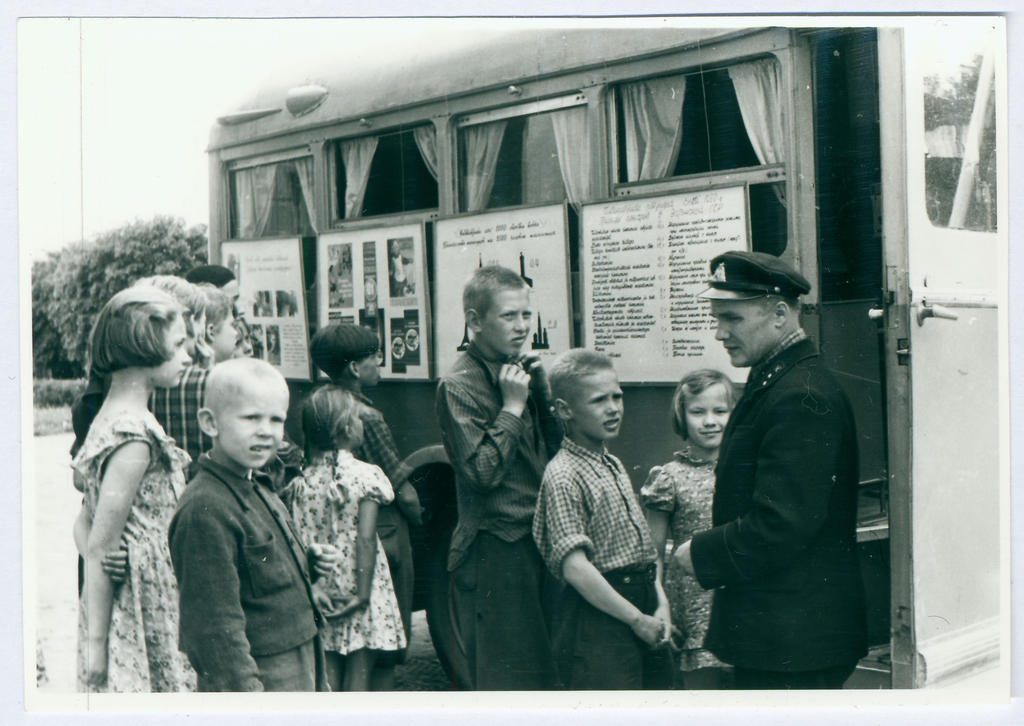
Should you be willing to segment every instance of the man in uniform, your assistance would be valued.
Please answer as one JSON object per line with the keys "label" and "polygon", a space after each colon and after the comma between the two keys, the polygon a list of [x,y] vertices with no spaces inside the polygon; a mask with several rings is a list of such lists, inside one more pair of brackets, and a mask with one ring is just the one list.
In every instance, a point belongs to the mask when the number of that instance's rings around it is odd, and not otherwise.
{"label": "man in uniform", "polygon": [[675,555],[682,567],[706,589],[715,589],[711,622],[704,646],[735,668],[737,689],[840,688],[866,651],[866,623],[863,586],[857,560],[855,529],[858,470],[857,438],[850,403],[833,376],[822,366],[816,349],[798,323],[799,296],[810,291],[809,281],[773,255],[754,252],[727,252],[712,259],[710,287],[700,297],[709,298],[717,332],[734,366],[751,368],[743,395],[733,411],[720,448],[713,505],[713,527],[682,544]]}

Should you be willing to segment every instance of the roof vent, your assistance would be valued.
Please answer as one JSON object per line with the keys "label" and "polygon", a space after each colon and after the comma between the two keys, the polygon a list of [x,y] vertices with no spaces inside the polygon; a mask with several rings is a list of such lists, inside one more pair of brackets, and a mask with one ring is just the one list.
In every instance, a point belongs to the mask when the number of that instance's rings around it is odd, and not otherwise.
{"label": "roof vent", "polygon": [[318,85],[306,85],[290,89],[286,95],[285,104],[289,112],[294,116],[300,116],[309,113],[319,106],[328,95],[328,89]]}

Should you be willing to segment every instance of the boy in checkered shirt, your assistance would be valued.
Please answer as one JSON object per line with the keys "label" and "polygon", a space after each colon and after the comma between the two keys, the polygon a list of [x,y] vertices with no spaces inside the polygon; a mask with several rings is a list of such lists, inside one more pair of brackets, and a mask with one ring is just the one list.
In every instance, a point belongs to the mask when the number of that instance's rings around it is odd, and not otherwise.
{"label": "boy in checkered shirt", "polygon": [[623,396],[611,360],[603,354],[576,348],[560,355],[550,367],[549,380],[555,410],[566,432],[561,449],[546,466],[533,525],[533,535],[550,571],[566,583],[556,610],[553,634],[556,661],[563,686],[572,690],[670,688],[673,676],[668,640],[671,633],[670,610],[662,587],[652,535],[622,462],[606,450],[605,442],[617,436],[623,419]]}

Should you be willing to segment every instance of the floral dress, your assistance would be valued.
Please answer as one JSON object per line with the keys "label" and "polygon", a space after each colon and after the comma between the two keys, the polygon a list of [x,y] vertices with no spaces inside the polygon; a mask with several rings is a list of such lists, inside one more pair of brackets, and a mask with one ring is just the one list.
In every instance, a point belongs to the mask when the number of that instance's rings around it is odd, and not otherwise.
{"label": "floral dress", "polygon": [[[91,523],[95,514],[104,468],[110,457],[121,446],[138,440],[150,448],[150,463],[140,483],[129,511],[122,540],[128,547],[128,570],[126,582],[115,586],[108,640],[108,670],[104,692],[177,692],[195,690],[195,675],[185,655],[178,650],[178,591],[169,553],[168,527],[185,484],[184,471],[190,459],[163,430],[149,411],[138,413],[125,411],[102,414],[95,419],[83,444],[72,464],[83,482],[84,503]],[[79,606],[78,690],[86,691],[88,627],[83,597]]]}
{"label": "floral dress", "polygon": [[[641,503],[647,508],[668,513],[670,533],[674,546],[680,545],[698,532],[711,528],[715,460],[702,458],[693,447],[688,445],[675,454],[675,459],[662,466],[652,468],[640,492]],[[724,667],[723,663],[702,646],[709,624],[713,591],[704,590],[693,578],[686,576],[675,562],[670,560],[666,567],[664,586],[672,607],[672,621],[684,634],[685,638],[680,658],[680,669],[687,671],[705,667]]]}
{"label": "floral dress", "polygon": [[[394,497],[390,482],[379,467],[357,460],[350,451],[340,450],[322,458],[303,469],[303,476],[293,479],[284,495],[291,503],[293,517],[306,547],[317,541],[339,547],[341,563],[323,582],[326,592],[331,599],[348,600],[356,594],[356,540],[359,503],[368,498],[382,505],[390,504]],[[329,619],[321,632],[325,650],[346,654],[365,648],[390,651],[406,648],[405,633],[386,557],[379,538],[375,536],[376,556],[370,598],[368,606],[343,619]]]}

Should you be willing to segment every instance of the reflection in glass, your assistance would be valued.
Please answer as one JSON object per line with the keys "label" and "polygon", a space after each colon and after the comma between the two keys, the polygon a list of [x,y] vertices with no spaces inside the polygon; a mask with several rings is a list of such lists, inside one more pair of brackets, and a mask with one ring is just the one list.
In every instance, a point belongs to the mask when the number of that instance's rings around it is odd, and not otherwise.
{"label": "reflection in glass", "polygon": [[[967,43],[959,33],[957,37],[938,37],[933,45],[935,72],[924,77],[925,159],[926,201],[929,218],[935,226],[993,232],[996,228],[996,154],[993,47],[988,36],[969,37]],[[948,28],[943,35],[954,32]]]}

